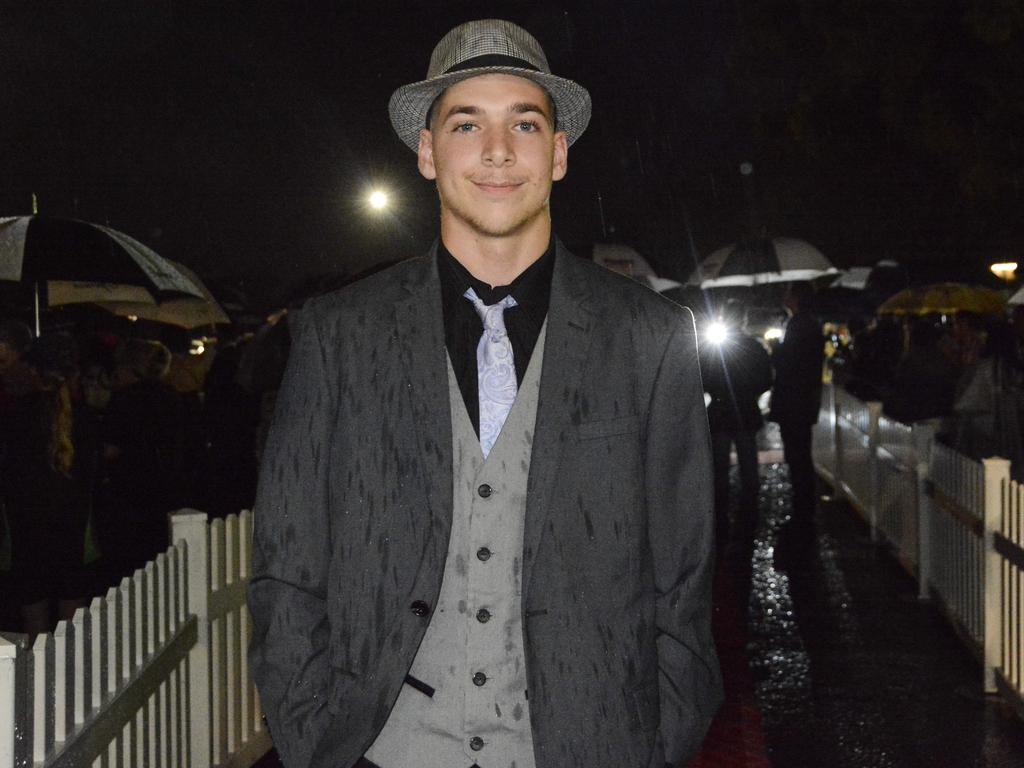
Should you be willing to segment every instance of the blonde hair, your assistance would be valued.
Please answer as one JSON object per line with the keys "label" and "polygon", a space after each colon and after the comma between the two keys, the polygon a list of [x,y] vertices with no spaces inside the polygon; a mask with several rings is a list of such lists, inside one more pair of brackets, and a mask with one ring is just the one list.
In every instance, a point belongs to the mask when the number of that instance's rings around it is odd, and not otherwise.
{"label": "blonde hair", "polygon": [[48,450],[51,466],[57,471],[65,475],[70,475],[74,460],[75,449],[72,439],[73,419],[70,390],[68,382],[61,382],[53,394],[51,426],[51,437]]}
{"label": "blonde hair", "polygon": [[73,415],[69,380],[77,372],[75,343],[70,334],[60,332],[38,338],[29,353],[29,359],[38,375],[36,388],[42,400],[42,408],[40,414],[42,434],[47,436],[46,455],[52,469],[64,475],[70,475],[74,463],[75,451],[73,441]]}

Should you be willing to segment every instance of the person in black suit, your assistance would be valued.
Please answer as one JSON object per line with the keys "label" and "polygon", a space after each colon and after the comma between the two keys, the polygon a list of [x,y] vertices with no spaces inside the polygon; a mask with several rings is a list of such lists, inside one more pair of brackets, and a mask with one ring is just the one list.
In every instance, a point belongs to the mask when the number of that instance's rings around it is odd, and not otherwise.
{"label": "person in black suit", "polygon": [[420,768],[424,766],[655,768],[683,764],[697,753],[722,694],[710,623],[713,532],[710,446],[692,314],[635,282],[571,255],[551,230],[550,190],[566,174],[568,146],[586,128],[591,102],[581,86],[551,74],[537,40],[510,22],[482,19],[455,28],[436,47],[427,80],[399,88],[391,100],[392,124],[441,198],[440,240],[428,252],[312,302],[290,318],[293,341],[266,447],[257,494],[249,606],[254,626],[249,659],[276,748],[289,768]]}
{"label": "person in black suit", "polygon": [[767,351],[759,341],[744,331],[745,313],[743,305],[737,299],[730,299],[725,304],[719,318],[719,334],[712,338],[706,335],[700,354],[702,376],[705,390],[709,397],[708,412],[715,477],[716,539],[720,547],[726,545],[729,529],[729,476],[731,447],[735,444],[740,476],[740,488],[738,526],[741,537],[753,534],[757,518],[757,499],[760,484],[756,436],[764,423],[757,399],[772,385],[772,371]]}
{"label": "person in black suit", "polygon": [[809,310],[814,288],[809,282],[795,282],[790,284],[784,299],[784,306],[790,315],[782,341],[771,355],[775,378],[771,398],[770,419],[780,425],[785,460],[788,465],[793,491],[793,515],[787,535],[788,545],[794,552],[808,548],[813,540],[813,519],[815,508],[815,473],[812,457],[812,429],[818,418],[821,394],[824,345],[820,322]]}

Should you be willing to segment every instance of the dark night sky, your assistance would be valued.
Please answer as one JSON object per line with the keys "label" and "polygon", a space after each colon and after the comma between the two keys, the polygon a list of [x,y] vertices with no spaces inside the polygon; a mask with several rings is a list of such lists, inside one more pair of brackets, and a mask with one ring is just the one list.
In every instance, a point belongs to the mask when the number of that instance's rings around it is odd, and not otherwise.
{"label": "dark night sky", "polygon": [[[570,177],[556,186],[553,201],[556,228],[569,244],[584,253],[595,240],[621,240],[638,246],[667,277],[684,278],[698,255],[741,236],[751,217],[736,167],[746,159],[756,167],[756,222],[773,234],[805,237],[843,267],[893,256],[907,262],[918,279],[950,276],[984,281],[986,264],[995,256],[1016,256],[1023,149],[1016,127],[1024,122],[1024,14],[1015,2],[948,2],[834,3],[817,0],[651,3],[413,3],[402,5],[328,2],[192,2],[109,0],[59,5],[5,1],[0,16],[0,215],[29,213],[34,192],[44,213],[107,222],[222,284],[244,287],[259,304],[280,301],[316,275],[357,272],[376,263],[418,254],[434,236],[437,215],[435,195],[389,127],[385,104],[395,86],[423,78],[430,50],[443,33],[462,20],[492,16],[511,18],[538,36],[555,70],[588,86],[596,102],[591,127],[570,153]],[[398,203],[387,218],[370,216],[361,199],[375,181],[390,187]]]}

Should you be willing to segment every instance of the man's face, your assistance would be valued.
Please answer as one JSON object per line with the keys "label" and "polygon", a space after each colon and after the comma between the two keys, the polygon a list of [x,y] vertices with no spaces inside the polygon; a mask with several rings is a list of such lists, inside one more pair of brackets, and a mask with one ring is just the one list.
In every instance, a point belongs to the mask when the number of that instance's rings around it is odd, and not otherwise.
{"label": "man's face", "polygon": [[481,237],[503,237],[516,235],[549,214],[548,203],[552,182],[565,177],[568,145],[564,133],[553,131],[550,101],[545,91],[532,81],[511,75],[493,74],[466,79],[450,87],[435,104],[430,129],[421,131],[417,162],[424,178],[436,180],[445,222]]}

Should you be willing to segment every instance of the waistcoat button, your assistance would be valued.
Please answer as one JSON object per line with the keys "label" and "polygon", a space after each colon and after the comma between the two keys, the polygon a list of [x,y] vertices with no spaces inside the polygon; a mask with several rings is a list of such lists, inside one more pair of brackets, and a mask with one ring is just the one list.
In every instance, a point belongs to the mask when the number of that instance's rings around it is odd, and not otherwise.
{"label": "waistcoat button", "polygon": [[476,615],[477,620],[481,623],[485,623],[489,621],[491,617],[491,613],[485,608],[480,608]]}
{"label": "waistcoat button", "polygon": [[473,676],[472,680],[475,685],[479,687],[484,685],[488,679],[486,675],[482,672],[476,672]]}
{"label": "waistcoat button", "polygon": [[484,483],[478,487],[478,493],[480,497],[485,498],[489,498],[492,494],[492,488],[488,484]]}
{"label": "waistcoat button", "polygon": [[426,602],[420,600],[416,600],[410,605],[410,609],[413,614],[420,617],[425,617],[430,613],[430,609]]}
{"label": "waistcoat button", "polygon": [[477,557],[480,561],[485,562],[489,559],[491,555],[491,551],[486,547],[481,547],[476,554]]}
{"label": "waistcoat button", "polygon": [[479,751],[484,747],[484,742],[482,738],[478,736],[473,736],[470,741],[470,748],[475,751]]}

